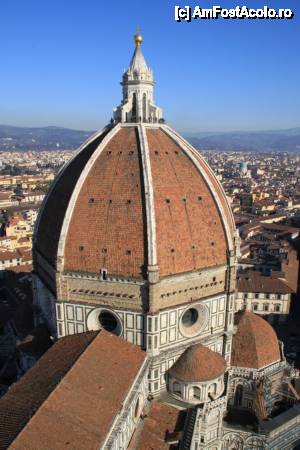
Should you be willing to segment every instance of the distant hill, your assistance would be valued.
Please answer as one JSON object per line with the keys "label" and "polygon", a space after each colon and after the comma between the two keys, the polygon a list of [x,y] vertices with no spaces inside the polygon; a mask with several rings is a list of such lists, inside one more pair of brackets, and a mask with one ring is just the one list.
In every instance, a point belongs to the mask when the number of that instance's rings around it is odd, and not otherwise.
{"label": "distant hill", "polygon": [[287,152],[300,152],[300,127],[285,130],[250,132],[239,132],[217,133],[195,133],[187,138],[196,148],[205,149],[247,151],[255,151],[266,152],[270,151]]}
{"label": "distant hill", "polygon": [[92,131],[83,131],[51,126],[38,128],[30,128],[0,125],[0,150],[8,151],[15,150],[21,151],[36,150],[47,150],[70,149],[75,149],[91,135]]}
{"label": "distant hill", "polygon": [[[271,151],[300,152],[300,127],[284,130],[248,132],[235,132],[219,133],[217,132],[185,133],[186,138],[197,148],[207,150],[222,150],[253,151],[266,152]],[[36,150],[39,151],[44,150],[75,149],[90,136],[94,132],[81,130],[74,130],[65,128],[57,127],[28,128],[0,125],[0,150],[9,151],[15,150],[20,151]]]}

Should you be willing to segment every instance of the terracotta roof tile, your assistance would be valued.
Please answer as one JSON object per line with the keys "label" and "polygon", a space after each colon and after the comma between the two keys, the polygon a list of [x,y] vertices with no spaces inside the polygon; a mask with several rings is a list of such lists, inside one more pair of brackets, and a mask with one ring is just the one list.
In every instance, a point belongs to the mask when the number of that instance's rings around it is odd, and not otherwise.
{"label": "terracotta roof tile", "polygon": [[231,365],[233,366],[259,369],[281,360],[280,350],[276,333],[270,324],[262,318],[249,311],[244,311],[235,314],[235,321],[237,324],[237,333],[233,336],[232,357]]}
{"label": "terracotta roof tile", "polygon": [[85,165],[104,137],[105,133],[92,141],[89,145],[76,155],[74,159],[63,170],[63,176],[54,178],[54,186],[53,190],[46,200],[44,205],[41,209],[41,217],[37,232],[37,249],[55,268],[56,262],[58,244],[62,225],[71,195],[82,171]]}
{"label": "terracotta roof tile", "polygon": [[152,173],[156,222],[157,244],[158,263],[161,275],[167,275],[196,270],[226,263],[226,240],[221,218],[213,198],[205,181],[195,166],[181,148],[167,135],[162,130],[148,129],[147,134]]}
{"label": "terracotta roof tile", "polygon": [[118,337],[101,330],[71,367],[67,374],[62,373],[60,382],[40,407],[9,448],[16,450],[35,450],[40,449],[63,450],[67,448],[79,450],[97,450],[101,448],[116,416],[121,411],[125,399],[146,358],[146,353],[136,346]]}
{"label": "terracotta roof tile", "polygon": [[6,449],[16,437],[22,429],[72,366],[85,349],[96,336],[98,332],[89,332],[77,335],[65,337],[56,342],[40,360],[16,383],[11,388],[0,400],[0,450]]}
{"label": "terracotta roof tile", "polygon": [[[81,188],[73,210],[66,238],[64,261],[64,270],[97,273],[104,267],[112,275],[146,278],[147,262],[147,235],[145,211],[145,197],[140,145],[136,125],[120,128],[107,144],[92,166]],[[158,263],[161,277],[226,264],[228,246],[225,233],[224,220],[228,221],[232,234],[234,226],[228,204],[219,183],[200,157],[196,156],[201,167],[201,173],[179,145],[161,129],[149,127],[146,131],[148,143],[153,186]],[[65,169],[45,203],[38,229],[36,247],[54,266],[62,224],[70,198],[86,162],[90,158],[101,139],[96,142],[90,143]],[[207,176],[217,193],[218,201],[214,198],[203,175]],[[217,203],[221,201],[226,217],[221,217]]]}
{"label": "terracotta roof tile", "polygon": [[288,286],[285,282],[278,278],[274,278],[270,276],[265,276],[260,274],[256,272],[251,271],[244,274],[240,274],[237,279],[237,288],[239,292],[265,293],[292,293],[293,289]]}
{"label": "terracotta roof tile", "polygon": [[166,450],[174,447],[165,441],[168,433],[170,433],[182,430],[184,425],[185,412],[179,410],[169,405],[163,404],[157,401],[153,401],[151,405],[151,409],[149,414],[145,421],[143,429],[139,441],[138,450]]}
{"label": "terracotta roof tile", "polygon": [[137,128],[133,126],[121,129],[108,143],[92,167],[82,187],[75,206],[67,235],[65,255],[65,270],[99,273],[101,268],[106,268],[109,274],[128,276],[140,278],[145,275],[147,260],[147,255],[145,250],[146,240],[145,218],[142,188],[141,166],[138,145]]}
{"label": "terracotta roof tile", "polygon": [[182,381],[189,382],[194,382],[212,380],[217,378],[225,372],[226,366],[226,362],[221,355],[200,344],[196,344],[187,348],[174,364],[169,371],[172,376]]}

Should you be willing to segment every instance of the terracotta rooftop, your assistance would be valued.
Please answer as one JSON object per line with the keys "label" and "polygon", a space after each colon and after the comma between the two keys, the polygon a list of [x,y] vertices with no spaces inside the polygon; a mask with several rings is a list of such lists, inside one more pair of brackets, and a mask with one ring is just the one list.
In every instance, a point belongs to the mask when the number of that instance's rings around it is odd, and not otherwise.
{"label": "terracotta rooftop", "polygon": [[65,214],[69,201],[79,177],[85,165],[102,140],[103,135],[96,138],[74,157],[69,163],[64,166],[64,176],[61,177],[57,176],[52,183],[50,190],[51,195],[47,196],[45,202],[40,209],[41,215],[37,230],[37,249],[54,267],[56,266],[57,248],[62,225]]}
{"label": "terracotta rooftop", "polygon": [[217,378],[225,372],[226,366],[226,361],[221,355],[200,344],[189,346],[171,368],[169,372],[172,376],[182,381],[191,382],[197,382],[211,380]]}
{"label": "terracotta rooftop", "polygon": [[[179,145],[160,129],[147,129],[147,135],[152,174],[156,223],[158,263],[161,275],[168,275],[225,264],[227,248],[223,222],[212,195],[203,177]],[[212,176],[207,174],[211,183],[219,187],[217,180]],[[202,173],[206,175],[206,170],[202,166]]]}
{"label": "terracotta rooftop", "polygon": [[274,277],[261,275],[260,273],[252,271],[242,274],[238,275],[237,282],[237,288],[239,292],[270,293],[276,293],[280,294],[293,293],[293,289],[288,286],[283,280]]}
{"label": "terracotta rooftop", "polygon": [[[55,386],[47,374],[43,374],[47,378],[50,385],[47,390],[47,394],[37,408],[35,414],[27,415],[25,426],[15,439],[10,448],[16,450],[35,450],[40,449],[63,450],[67,448],[79,450],[97,450],[101,448],[115,418],[122,409],[123,403],[146,358],[146,353],[136,346],[101,329],[98,334],[86,334],[86,339],[91,341],[81,347],[81,352],[75,343],[75,349],[71,348],[70,352],[79,352],[77,359],[73,358],[73,362],[67,371],[60,367],[64,363],[56,361],[57,369],[53,371],[53,376],[59,378],[59,383]],[[68,359],[68,354],[60,355],[60,360],[64,358]],[[11,409],[5,413],[15,414],[14,409]],[[73,338],[82,338],[82,333]],[[35,379],[35,387],[40,385]],[[48,369],[44,363],[44,370]],[[26,386],[28,390],[28,379]],[[36,374],[40,376],[38,370]],[[34,390],[33,385],[30,390]]]}
{"label": "terracotta rooftop", "polygon": [[167,442],[169,433],[179,432],[183,430],[184,425],[185,413],[169,405],[163,404],[157,401],[153,401],[151,404],[151,408],[150,412],[145,420],[142,432],[138,440],[138,446],[130,447],[129,445],[129,450],[152,450],[162,450],[175,448],[175,447]]}
{"label": "terracotta rooftop", "polygon": [[247,236],[249,233],[254,232],[264,232],[264,233],[268,232],[268,231],[273,233],[274,236],[275,232],[279,237],[289,236],[290,235],[299,234],[300,232],[300,228],[292,227],[275,223],[269,223],[263,222],[263,219],[259,221],[254,221],[244,226],[242,230],[242,236]]}
{"label": "terracotta rooftop", "polygon": [[[133,125],[120,128],[107,142],[99,154],[91,160],[102,139],[98,138],[81,150],[56,180],[41,210],[40,222],[37,231],[35,247],[55,268],[59,240],[65,215],[71,198],[73,203],[70,220],[66,228],[66,236],[64,248],[64,270],[77,272],[98,273],[104,267],[110,275],[138,278],[147,278],[149,246],[146,212],[146,200],[149,193],[145,193],[145,175],[138,127]],[[161,277],[226,264],[228,247],[232,244],[234,225],[232,215],[222,188],[212,172],[196,151],[188,154],[184,146],[174,141],[167,128],[147,128],[145,132],[150,163],[155,219],[157,262]],[[78,181],[87,163],[89,165],[85,177]],[[220,204],[223,209],[223,214],[219,209]]]}
{"label": "terracotta rooftop", "polygon": [[147,262],[146,245],[145,210],[139,153],[136,127],[121,128],[118,133],[110,140],[95,162],[84,182],[76,202],[66,238],[65,255],[65,269],[69,271],[78,271],[98,273],[102,267],[107,269],[110,274],[140,278],[145,274]]}
{"label": "terracotta rooftop", "polygon": [[97,332],[89,332],[72,336],[68,336],[57,341],[47,352],[17,383],[13,384],[9,391],[0,399],[0,450],[6,449],[13,441],[42,404],[68,371],[97,334]]}
{"label": "terracotta rooftop", "polygon": [[235,322],[237,325],[237,331],[233,338],[232,355],[231,366],[243,367],[259,369],[281,360],[280,349],[276,333],[270,324],[261,317],[251,312],[245,311],[236,313]]}

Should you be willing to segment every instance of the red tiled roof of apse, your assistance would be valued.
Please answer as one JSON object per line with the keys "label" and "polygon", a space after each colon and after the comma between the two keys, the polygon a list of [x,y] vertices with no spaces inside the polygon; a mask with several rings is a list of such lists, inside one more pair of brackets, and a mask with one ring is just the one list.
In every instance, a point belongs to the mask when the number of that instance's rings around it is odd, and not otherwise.
{"label": "red tiled roof of apse", "polygon": [[116,416],[121,413],[124,402],[147,356],[139,347],[105,331],[101,330],[69,370],[62,378],[60,382],[31,418],[9,448],[16,450],[35,450],[40,449],[63,450],[67,448],[79,450],[97,450],[102,447]]}
{"label": "red tiled roof of apse", "polygon": [[189,382],[198,382],[216,379],[224,373],[226,368],[226,361],[221,355],[200,344],[196,344],[187,348],[174,364],[169,371],[172,376],[182,381]]}
{"label": "red tiled roof of apse", "polygon": [[235,320],[237,324],[237,332],[233,337],[232,358],[231,365],[233,366],[259,369],[281,360],[281,357],[279,345],[276,333],[272,327],[267,321],[251,312],[243,311],[235,315]]}
{"label": "red tiled roof of apse", "polygon": [[148,129],[147,133],[152,173],[156,222],[157,244],[158,263],[161,275],[167,275],[195,270],[225,264],[227,247],[225,234],[221,217],[212,195],[203,177],[193,163],[179,145],[160,129]]}

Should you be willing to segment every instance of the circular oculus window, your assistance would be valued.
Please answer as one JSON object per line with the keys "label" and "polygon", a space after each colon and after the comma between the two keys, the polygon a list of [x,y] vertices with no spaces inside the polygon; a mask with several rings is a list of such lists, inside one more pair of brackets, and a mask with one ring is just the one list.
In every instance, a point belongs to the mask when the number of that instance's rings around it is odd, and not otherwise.
{"label": "circular oculus window", "polygon": [[114,334],[118,336],[122,334],[122,324],[118,316],[113,311],[101,308],[97,308],[90,312],[87,318],[87,326],[88,330],[98,330],[102,328],[109,332]]}
{"label": "circular oculus window", "polygon": [[186,337],[191,337],[195,336],[201,332],[205,327],[207,325],[209,314],[207,306],[203,304],[198,304],[186,309],[182,314],[180,320],[179,328],[182,335]]}

